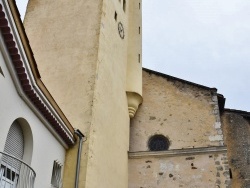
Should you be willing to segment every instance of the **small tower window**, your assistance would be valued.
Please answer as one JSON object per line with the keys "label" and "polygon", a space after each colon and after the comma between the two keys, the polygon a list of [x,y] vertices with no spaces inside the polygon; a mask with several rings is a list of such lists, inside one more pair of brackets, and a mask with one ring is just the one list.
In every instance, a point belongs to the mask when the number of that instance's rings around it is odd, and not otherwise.
{"label": "small tower window", "polygon": [[141,60],[141,56],[142,55],[138,54],[138,61],[140,64]]}
{"label": "small tower window", "polygon": [[123,0],[123,9],[125,13],[126,10],[126,0]]}
{"label": "small tower window", "polygon": [[229,171],[230,179],[233,179],[232,172],[231,168],[229,168]]}
{"label": "small tower window", "polygon": [[141,3],[139,3],[139,10],[141,7]]}
{"label": "small tower window", "polygon": [[139,27],[139,35],[141,32],[141,27]]}
{"label": "small tower window", "polygon": [[169,148],[170,143],[168,139],[165,136],[161,135],[155,135],[151,137],[148,142],[148,147],[150,151],[161,151],[168,150]]}
{"label": "small tower window", "polygon": [[116,22],[117,20],[117,12],[115,10],[114,18]]}

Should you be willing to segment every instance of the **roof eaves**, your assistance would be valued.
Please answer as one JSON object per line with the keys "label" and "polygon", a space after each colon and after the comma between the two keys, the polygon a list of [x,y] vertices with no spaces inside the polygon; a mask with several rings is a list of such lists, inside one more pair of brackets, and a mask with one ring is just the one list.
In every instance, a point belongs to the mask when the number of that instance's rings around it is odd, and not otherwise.
{"label": "roof eaves", "polygon": [[[31,83],[28,77],[27,71],[23,61],[20,54],[19,48],[16,43],[14,38],[12,29],[9,23],[8,17],[5,13],[4,8],[2,4],[0,4],[0,28],[3,35],[4,41],[11,58],[12,63],[14,67],[23,91],[36,108],[51,125],[56,132],[60,135],[69,146],[74,144],[76,138],[74,135],[74,130],[70,123],[44,85],[40,79],[40,76],[35,60],[22,24],[18,10],[14,0],[7,0],[12,15],[25,52],[26,57],[27,55],[28,62],[31,68],[32,74],[39,89],[43,94],[46,98],[46,102],[48,100],[53,109],[52,111],[45,104],[41,99]],[[56,112],[64,122],[73,137],[71,138],[67,136],[65,130],[61,127],[60,122],[58,122],[52,114],[53,111],[57,111]]]}
{"label": "roof eaves", "polygon": [[235,113],[240,115],[244,117],[250,118],[250,112],[241,110],[233,109],[226,108],[225,107],[224,112],[233,113]]}
{"label": "roof eaves", "polygon": [[167,79],[168,80],[174,80],[188,84],[194,86],[207,90],[209,90],[217,92],[217,89],[216,88],[212,88],[202,85],[195,83],[182,79],[172,76],[165,74],[155,71],[145,68],[143,68],[143,70],[151,74],[154,74],[162,77]]}

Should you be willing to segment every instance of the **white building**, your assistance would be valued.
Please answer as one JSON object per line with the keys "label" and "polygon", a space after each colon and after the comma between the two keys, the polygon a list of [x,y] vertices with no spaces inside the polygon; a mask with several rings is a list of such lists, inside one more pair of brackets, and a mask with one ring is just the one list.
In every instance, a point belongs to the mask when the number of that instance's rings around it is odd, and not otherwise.
{"label": "white building", "polygon": [[31,50],[20,19],[17,10],[11,10],[7,0],[0,0],[0,94],[0,166],[0,188],[17,187],[50,187],[51,185],[55,187],[60,187],[61,179],[66,150],[75,143],[74,130],[41,81],[39,75],[33,55]]}

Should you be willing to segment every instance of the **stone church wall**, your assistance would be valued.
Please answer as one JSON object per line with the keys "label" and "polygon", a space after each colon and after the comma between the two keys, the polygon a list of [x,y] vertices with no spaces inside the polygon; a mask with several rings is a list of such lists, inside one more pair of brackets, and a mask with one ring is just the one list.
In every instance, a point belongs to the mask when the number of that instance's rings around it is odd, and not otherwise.
{"label": "stone church wall", "polygon": [[[209,188],[214,187],[218,188],[223,187],[230,187],[230,177],[228,164],[226,147],[223,146],[223,137],[221,128],[221,124],[216,88],[209,88],[148,70],[143,70],[143,102],[138,111],[135,118],[131,120],[130,135],[129,172],[129,188],[170,188],[181,187],[190,188],[199,187]],[[148,144],[152,135],[163,135],[169,139],[169,149],[165,151],[150,151]]]}
{"label": "stone church wall", "polygon": [[131,123],[130,136],[130,151],[147,151],[148,149],[147,144],[150,137],[155,134],[162,134],[170,139],[170,149],[194,148],[199,147],[218,146],[224,144],[222,143],[223,137],[220,128],[220,119],[217,118],[218,109],[217,104],[217,99],[214,95],[214,91],[212,89],[194,86],[171,78],[165,78],[155,74],[151,74],[150,72],[143,71],[143,103]]}
{"label": "stone church wall", "polygon": [[131,157],[129,164],[129,171],[131,172],[129,175],[129,188],[177,188],[181,187],[186,188],[225,188],[231,183],[228,179],[229,174],[228,171],[228,166],[226,165],[227,161],[226,154],[222,153],[218,153],[214,154],[197,155],[181,156],[168,157],[168,156],[157,157],[135,158]]}
{"label": "stone church wall", "polygon": [[223,126],[223,131],[225,138],[225,144],[227,145],[228,153],[228,159],[232,174],[232,187],[239,188],[246,188],[250,187],[250,128],[249,113],[246,118],[245,115],[241,115],[241,113],[234,112],[229,110],[229,111],[226,110],[223,114],[222,118]]}

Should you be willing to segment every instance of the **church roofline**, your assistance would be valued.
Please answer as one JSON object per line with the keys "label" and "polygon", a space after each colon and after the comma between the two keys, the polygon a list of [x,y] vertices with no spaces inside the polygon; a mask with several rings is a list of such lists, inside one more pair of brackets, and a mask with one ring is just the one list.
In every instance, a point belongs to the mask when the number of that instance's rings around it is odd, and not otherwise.
{"label": "church roofline", "polygon": [[1,31],[7,51],[10,57],[11,66],[15,69],[16,78],[18,79],[19,88],[21,88],[20,95],[25,95],[23,100],[29,99],[28,105],[34,106],[39,112],[45,120],[45,121],[49,122],[51,131],[57,133],[65,143],[69,146],[75,143],[74,129],[53,98],[41,80],[37,65],[22,23],[19,12],[16,5],[15,0],[2,0],[0,6],[0,27]]}
{"label": "church roofline", "polygon": [[195,83],[182,79],[172,76],[162,73],[155,71],[145,68],[143,68],[143,70],[149,73],[157,75],[167,79],[180,81],[181,82],[191,85],[204,89],[213,91],[217,92],[217,88],[212,88],[202,85]]}
{"label": "church roofline", "polygon": [[222,94],[217,93],[218,101],[218,103],[220,112],[221,114],[224,110],[226,99]]}
{"label": "church roofline", "polygon": [[223,95],[218,93],[216,88],[212,88],[202,85],[198,84],[182,79],[175,77],[165,74],[155,71],[145,68],[143,68],[143,70],[151,74],[154,74],[160,76],[169,80],[176,80],[180,82],[181,82],[197,87],[217,93],[218,100],[219,109],[221,113],[223,112],[225,104],[226,99]]}
{"label": "church roofline", "polygon": [[247,118],[250,118],[250,112],[241,110],[233,109],[226,108],[225,107],[224,112],[235,113]]}

